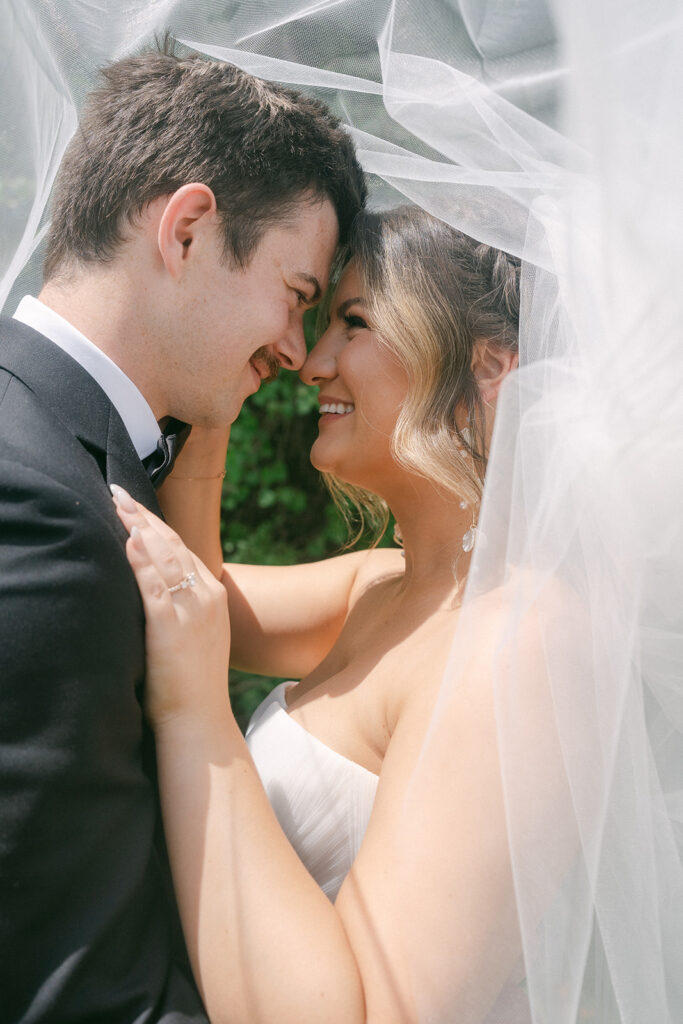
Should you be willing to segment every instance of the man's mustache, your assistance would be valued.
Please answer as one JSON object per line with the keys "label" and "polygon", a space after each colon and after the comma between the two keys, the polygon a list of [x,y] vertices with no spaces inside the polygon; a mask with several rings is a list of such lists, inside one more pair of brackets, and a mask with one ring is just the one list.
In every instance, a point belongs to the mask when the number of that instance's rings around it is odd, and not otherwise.
{"label": "man's mustache", "polygon": [[251,361],[256,367],[264,382],[269,382],[277,378],[280,367],[280,364],[267,347],[262,347],[257,350],[252,357]]}

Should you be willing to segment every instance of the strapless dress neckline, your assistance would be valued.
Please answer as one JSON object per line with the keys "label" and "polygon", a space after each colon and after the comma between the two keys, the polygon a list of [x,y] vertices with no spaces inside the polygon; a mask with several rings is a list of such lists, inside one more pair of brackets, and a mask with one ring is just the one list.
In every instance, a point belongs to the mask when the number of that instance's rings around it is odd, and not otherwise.
{"label": "strapless dress neckline", "polygon": [[313,735],[291,715],[287,699],[287,691],[297,685],[297,681],[286,681],[276,686],[257,709],[250,721],[249,730],[255,722],[255,717],[262,709],[266,710],[271,704],[278,704],[285,713],[287,719],[295,728],[303,731],[310,742],[321,747],[331,755],[340,759],[366,773],[376,780],[379,778],[378,774],[340,753]]}
{"label": "strapless dress neckline", "polygon": [[289,714],[286,699],[287,689],[296,683],[284,682],[274,688],[252,715],[246,735],[246,741],[270,802],[283,830],[304,864],[329,898],[334,899],[357,854],[369,820],[376,793],[379,777],[368,769],[334,750],[311,734]]}

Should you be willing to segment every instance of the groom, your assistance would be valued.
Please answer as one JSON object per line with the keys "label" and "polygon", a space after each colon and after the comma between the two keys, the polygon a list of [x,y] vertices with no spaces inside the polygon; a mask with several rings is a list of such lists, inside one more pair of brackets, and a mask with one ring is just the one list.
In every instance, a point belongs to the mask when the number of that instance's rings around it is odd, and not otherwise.
{"label": "groom", "polygon": [[363,178],[349,139],[325,107],[283,87],[260,81],[229,65],[154,51],[106,67],[63,162],[55,189],[41,296],[23,299],[13,319],[0,319],[0,1022],[102,1023],[207,1021],[187,966],[161,838],[150,735],[143,722],[144,624],[138,590],[124,554],[124,536],[107,485],[117,483],[156,512],[155,488],[168,472],[190,424],[225,425],[235,419],[246,396],[279,366],[297,370],[305,357],[301,317],[325,287],[332,255],[365,197]]}

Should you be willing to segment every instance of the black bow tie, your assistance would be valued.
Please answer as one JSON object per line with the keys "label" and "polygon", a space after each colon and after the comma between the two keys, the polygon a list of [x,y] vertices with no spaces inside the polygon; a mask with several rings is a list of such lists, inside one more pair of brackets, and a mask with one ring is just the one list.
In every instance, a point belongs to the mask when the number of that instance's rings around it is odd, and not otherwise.
{"label": "black bow tie", "polygon": [[155,488],[159,487],[172,470],[176,457],[180,452],[191,431],[191,426],[179,420],[171,418],[167,423],[157,443],[156,449],[142,461],[147,473]]}

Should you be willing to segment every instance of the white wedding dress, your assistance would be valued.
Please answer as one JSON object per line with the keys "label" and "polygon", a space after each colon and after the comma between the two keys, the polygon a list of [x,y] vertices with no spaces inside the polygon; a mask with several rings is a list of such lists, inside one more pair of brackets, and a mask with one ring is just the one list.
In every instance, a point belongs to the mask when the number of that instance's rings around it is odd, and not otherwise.
{"label": "white wedding dress", "polygon": [[[283,682],[274,688],[252,715],[246,734],[246,741],[273,809],[284,832],[305,866],[331,901],[335,899],[361,845],[373,807],[379,777],[367,769],[333,750],[306,730],[290,716],[287,709],[286,691],[294,682]],[[483,1024],[527,1024],[529,1019],[523,969],[521,960]]]}
{"label": "white wedding dress", "polygon": [[287,713],[286,690],[295,683],[284,682],[278,685],[258,707],[250,720],[246,740],[270,802],[284,832],[305,866],[329,898],[333,902],[358,852],[370,817],[379,777],[367,769],[333,750],[308,732]]}

